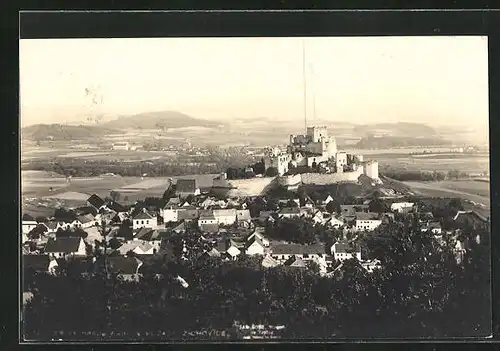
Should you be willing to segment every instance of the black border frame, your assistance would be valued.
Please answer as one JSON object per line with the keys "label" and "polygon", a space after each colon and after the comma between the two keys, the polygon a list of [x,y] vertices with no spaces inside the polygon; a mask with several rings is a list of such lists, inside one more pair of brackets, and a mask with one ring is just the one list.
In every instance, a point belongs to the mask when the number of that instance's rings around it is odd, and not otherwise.
{"label": "black border frame", "polygon": [[[238,12],[230,11],[222,12],[216,10],[205,12],[182,11],[166,12],[24,12],[19,14],[19,22],[5,21],[12,33],[17,32],[16,24],[20,23],[19,32],[21,38],[116,37],[259,36],[346,36],[369,35],[373,36],[406,35],[488,35],[489,50],[490,110],[490,143],[491,203],[492,219],[500,206],[497,200],[499,190],[495,180],[498,155],[494,137],[499,129],[500,101],[499,89],[500,77],[500,11],[473,10],[467,11],[443,10],[403,11],[399,10],[323,11],[294,11],[288,12],[262,11]],[[18,114],[18,105],[5,112],[8,128],[4,129],[4,154],[12,165],[12,169],[19,167],[19,121],[14,116]],[[19,176],[7,166],[2,175],[6,184],[17,183],[17,188],[6,186],[7,190],[13,193],[1,198],[7,223],[14,225],[6,232],[18,232],[19,224],[12,219],[19,214]],[[0,333],[5,335],[6,330],[8,345],[14,345],[18,335],[18,304],[8,303],[7,307],[15,307],[2,312],[8,323],[0,325]],[[18,98],[18,62],[15,58],[11,69],[7,71],[6,90],[12,94],[7,97],[13,100]],[[19,263],[17,238],[5,232],[2,258],[11,264],[14,253]],[[499,274],[495,266],[498,258],[498,239],[492,235],[492,274],[493,296],[496,296],[496,282]],[[13,278],[4,284],[10,288],[14,287],[13,300],[18,301],[18,274],[9,275],[14,270],[6,270],[2,277]],[[493,297],[493,324],[495,335],[500,331],[498,320],[500,303]],[[417,342],[421,348],[428,343],[420,340],[394,340],[394,342]],[[18,50],[18,43],[16,39],[4,52]],[[430,344],[435,343],[442,345],[455,341],[428,340]],[[496,231],[498,225],[493,221],[492,234]],[[476,8],[489,6],[475,2]],[[293,7],[293,3],[286,3],[285,8]],[[340,340],[338,342],[352,343],[354,341]],[[8,263],[2,267],[11,267]],[[12,150],[17,150],[14,157]]]}

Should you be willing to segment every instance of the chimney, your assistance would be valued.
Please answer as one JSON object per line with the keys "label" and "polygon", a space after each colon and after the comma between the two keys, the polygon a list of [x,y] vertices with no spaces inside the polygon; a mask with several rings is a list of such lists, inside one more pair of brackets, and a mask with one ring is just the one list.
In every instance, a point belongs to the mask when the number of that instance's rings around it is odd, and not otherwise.
{"label": "chimney", "polygon": [[143,213],[147,213],[147,209],[145,208],[143,208]]}

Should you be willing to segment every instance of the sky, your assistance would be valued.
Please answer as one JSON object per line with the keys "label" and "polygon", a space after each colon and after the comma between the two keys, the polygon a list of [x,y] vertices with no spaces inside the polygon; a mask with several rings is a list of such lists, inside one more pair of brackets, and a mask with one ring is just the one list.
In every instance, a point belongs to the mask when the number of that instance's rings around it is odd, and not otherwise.
{"label": "sky", "polygon": [[[434,36],[427,37],[211,38],[55,39],[20,40],[20,90],[21,124],[76,122],[97,114],[104,114],[108,120],[119,115],[166,110],[177,111],[199,118],[223,120],[267,117],[277,119],[304,120],[304,103],[303,46],[305,50],[308,119],[362,123],[397,122],[417,122],[432,125],[472,125],[483,128],[488,126],[488,54],[486,37],[456,37]],[[95,93],[98,103],[94,104],[86,89]]]}

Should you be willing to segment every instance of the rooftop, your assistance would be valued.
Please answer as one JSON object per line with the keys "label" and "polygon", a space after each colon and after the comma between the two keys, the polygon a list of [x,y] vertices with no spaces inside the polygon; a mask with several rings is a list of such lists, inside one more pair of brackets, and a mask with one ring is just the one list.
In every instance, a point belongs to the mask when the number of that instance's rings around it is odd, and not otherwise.
{"label": "rooftop", "polygon": [[196,184],[196,180],[194,179],[178,179],[176,185],[176,190],[177,192],[188,193],[195,193],[197,187]]}
{"label": "rooftop", "polygon": [[284,254],[292,255],[297,254],[325,254],[325,247],[321,244],[306,245],[296,244],[276,244],[271,247],[272,253],[277,255]]}
{"label": "rooftop", "polygon": [[84,240],[79,237],[61,237],[54,239],[49,239],[45,247],[45,252],[52,253],[70,253],[77,252],[80,245],[80,241]]}

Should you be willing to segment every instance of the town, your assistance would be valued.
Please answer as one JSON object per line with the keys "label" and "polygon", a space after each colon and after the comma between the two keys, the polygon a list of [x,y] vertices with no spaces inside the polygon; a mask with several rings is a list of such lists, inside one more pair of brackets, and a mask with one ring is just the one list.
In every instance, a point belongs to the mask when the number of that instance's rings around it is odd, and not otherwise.
{"label": "town", "polygon": [[[127,204],[122,203],[114,191],[104,198],[94,193],[77,208],[54,208],[54,215],[49,218],[22,216],[22,249],[24,322],[32,336],[70,337],[106,335],[107,340],[124,335],[126,327],[135,320],[133,335],[195,339],[209,329],[220,338],[230,330],[238,330],[236,338],[313,335],[328,337],[366,331],[367,324],[383,321],[398,321],[424,314],[425,323],[416,318],[401,329],[413,324],[427,332],[438,333],[430,323],[441,313],[454,313],[452,304],[477,305],[478,294],[461,294],[480,286],[459,286],[471,276],[488,278],[489,219],[473,210],[466,210],[460,198],[428,198],[416,195],[379,174],[377,161],[364,162],[362,155],[351,155],[338,150],[335,140],[324,127],[308,127],[306,135],[291,135],[286,151],[271,147],[259,163],[243,168],[239,174],[233,168],[214,178],[212,189],[201,188],[195,176],[170,182],[163,193]],[[353,328],[369,303],[374,312],[361,326]],[[110,330],[97,315],[113,315]],[[140,307],[149,310],[147,320],[138,320],[142,312]],[[82,315],[77,321],[63,318],[74,313]],[[411,315],[395,316],[397,306]],[[353,186],[362,189],[361,193],[351,194],[348,190]],[[287,299],[293,300],[298,311],[293,312]],[[463,328],[477,322],[472,316]],[[386,313],[382,304],[394,304]],[[399,279],[401,286],[388,287]],[[102,301],[90,302],[91,295]],[[399,288],[400,296],[390,297]],[[443,334],[458,332],[451,329]]]}

